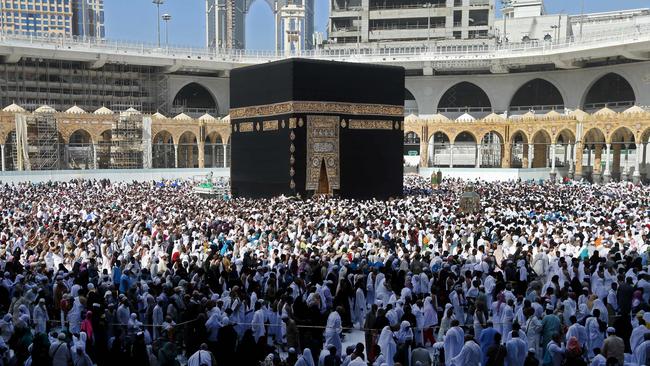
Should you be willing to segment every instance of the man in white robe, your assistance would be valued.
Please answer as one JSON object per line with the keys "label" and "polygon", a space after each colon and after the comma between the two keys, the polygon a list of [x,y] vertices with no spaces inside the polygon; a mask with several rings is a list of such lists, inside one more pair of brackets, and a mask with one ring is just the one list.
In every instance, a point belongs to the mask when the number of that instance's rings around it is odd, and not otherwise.
{"label": "man in white robe", "polygon": [[46,333],[47,323],[49,319],[48,314],[46,307],[45,299],[41,298],[38,305],[34,308],[33,313],[33,320],[36,332]]}
{"label": "man in white robe", "polygon": [[508,366],[521,366],[523,365],[527,355],[528,346],[527,342],[520,338],[518,332],[513,332],[512,339],[506,342],[506,351],[507,349],[506,364]]}
{"label": "man in white robe", "polygon": [[159,300],[153,310],[152,318],[153,324],[153,336],[154,340],[158,340],[160,333],[162,324],[164,320],[164,316],[162,308],[164,304],[163,304],[162,300]]}
{"label": "man in white robe", "polygon": [[528,348],[531,349],[531,348],[535,350],[535,353],[539,360],[541,360],[540,344],[541,338],[542,325],[540,321],[534,313],[529,315],[528,319],[526,321],[524,330],[526,334],[527,338]]}
{"label": "man in white robe", "polygon": [[355,295],[354,305],[352,313],[352,319],[353,323],[358,323],[361,328],[365,319],[366,311],[366,300],[364,292],[361,288],[357,288]]}
{"label": "man in white robe", "polygon": [[512,324],[514,319],[514,315],[513,306],[514,304],[512,300],[508,300],[506,305],[503,309],[501,317],[502,329],[502,334],[507,335],[511,332],[512,328]]}
{"label": "man in white robe", "polygon": [[253,335],[255,339],[256,344],[259,344],[260,339],[265,335],[265,312],[262,308],[262,304],[258,302],[255,305],[255,311],[253,315],[252,324],[252,328]]}
{"label": "man in white robe", "polygon": [[637,365],[647,365],[647,362],[650,361],[650,333],[646,333],[644,336],[644,341],[641,343],[634,349],[633,354],[634,359]]}
{"label": "man in white robe", "polygon": [[587,344],[588,355],[590,358],[594,356],[593,349],[598,348],[602,349],[603,344],[604,340],[604,334],[602,330],[598,321],[599,319],[600,313],[598,309],[594,309],[592,317],[587,318],[585,325],[586,330],[588,339]]}
{"label": "man in white robe", "polygon": [[460,352],[457,356],[452,359],[450,364],[456,366],[479,366],[481,361],[482,356],[480,346],[476,343],[471,335],[467,335],[465,338],[465,342]]}
{"label": "man in white robe", "polygon": [[342,328],[342,324],[341,315],[344,311],[343,308],[339,306],[336,310],[330,313],[328,317],[325,332],[325,344],[334,346],[337,350],[336,353],[337,357],[341,357],[342,345],[340,335]]}
{"label": "man in white robe", "polygon": [[575,315],[571,315],[569,320],[572,324],[568,329],[566,335],[566,343],[568,344],[569,339],[572,337],[576,337],[580,345],[583,349],[586,347],[588,340],[586,328],[582,325],[578,323]]}
{"label": "man in white robe", "polygon": [[464,338],[464,332],[462,328],[460,328],[458,320],[454,319],[451,323],[451,327],[446,333],[444,340],[444,344],[445,364],[448,366],[452,365],[452,359],[460,353],[465,341]]}
{"label": "man in white robe", "polygon": [[630,341],[630,349],[634,352],[637,346],[643,342],[645,334],[646,334],[650,333],[650,331],[646,326],[645,321],[642,320],[638,326],[633,329],[631,334]]}
{"label": "man in white robe", "polygon": [[450,303],[454,306],[454,314],[456,318],[461,324],[465,324],[465,316],[463,308],[463,302],[462,291],[460,287],[456,287],[456,289],[450,293],[449,298]]}

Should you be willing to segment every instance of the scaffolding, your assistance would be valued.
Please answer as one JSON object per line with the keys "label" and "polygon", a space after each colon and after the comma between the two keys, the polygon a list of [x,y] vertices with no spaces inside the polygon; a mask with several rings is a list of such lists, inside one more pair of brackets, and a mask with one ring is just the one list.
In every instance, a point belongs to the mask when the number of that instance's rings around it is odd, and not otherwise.
{"label": "scaffolding", "polygon": [[110,158],[110,169],[141,169],[143,165],[143,118],[141,114],[131,113],[122,113],[119,118],[114,121],[112,125],[111,135]]}
{"label": "scaffolding", "polygon": [[39,113],[27,119],[27,123],[29,164],[31,170],[55,170],[60,168],[61,156],[57,123],[53,113]]}

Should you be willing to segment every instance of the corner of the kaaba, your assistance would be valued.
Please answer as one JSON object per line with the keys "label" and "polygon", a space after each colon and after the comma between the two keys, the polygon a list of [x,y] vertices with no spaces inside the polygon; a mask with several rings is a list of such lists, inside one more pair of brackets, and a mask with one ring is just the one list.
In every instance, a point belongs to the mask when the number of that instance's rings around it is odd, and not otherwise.
{"label": "corner of the kaaba", "polygon": [[402,196],[403,170],[403,108],[404,68],[398,67],[298,59],[291,59],[238,69],[231,73],[232,164],[231,169],[232,192],[235,197],[259,198],[285,195],[307,197],[325,192],[344,198],[367,199],[385,199]]}

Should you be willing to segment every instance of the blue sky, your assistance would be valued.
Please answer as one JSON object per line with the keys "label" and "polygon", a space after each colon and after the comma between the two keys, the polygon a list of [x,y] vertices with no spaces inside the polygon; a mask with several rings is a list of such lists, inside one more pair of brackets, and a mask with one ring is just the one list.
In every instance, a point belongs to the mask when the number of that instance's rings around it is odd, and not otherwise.
{"label": "blue sky", "polygon": [[[156,33],[156,8],[150,0],[105,0],[105,13],[107,37],[113,39],[153,43],[157,42]],[[173,16],[169,26],[169,36],[170,44],[197,47],[205,47],[205,0],[165,0],[165,4],[161,5],[161,14],[168,13]],[[272,49],[274,41],[273,30],[273,18],[271,10],[264,0],[256,0],[253,4],[247,18],[247,49]],[[646,7],[650,7],[650,0],[585,0],[585,12],[596,12]],[[580,13],[580,0],[545,0],[546,8],[549,13],[565,12]],[[328,8],[329,0],[315,0],[316,6],[316,29],[324,32],[327,24]],[[165,43],[165,27],[161,22],[161,39]]]}

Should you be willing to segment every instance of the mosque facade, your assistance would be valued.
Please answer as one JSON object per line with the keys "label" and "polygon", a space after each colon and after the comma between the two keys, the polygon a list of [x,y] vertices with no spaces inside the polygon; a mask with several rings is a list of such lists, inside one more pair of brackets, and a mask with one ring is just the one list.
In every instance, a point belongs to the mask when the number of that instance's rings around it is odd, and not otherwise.
{"label": "mosque facade", "polygon": [[[404,105],[404,162],[409,168],[468,168],[546,169],[551,177],[581,177],[598,183],[613,180],[644,181],[650,174],[650,111],[650,10],[646,9],[556,18],[540,12],[518,15],[516,6],[511,15],[493,27],[501,30],[501,37],[435,40],[395,43],[367,42],[291,52],[262,53],[235,49],[200,49],[152,48],[145,45],[99,40],[0,33],[0,123],[2,171],[67,169],[228,167],[230,159],[230,72],[235,68],[293,57],[399,66],[405,68]],[[533,18],[540,20],[534,28],[529,21]]]}

